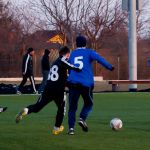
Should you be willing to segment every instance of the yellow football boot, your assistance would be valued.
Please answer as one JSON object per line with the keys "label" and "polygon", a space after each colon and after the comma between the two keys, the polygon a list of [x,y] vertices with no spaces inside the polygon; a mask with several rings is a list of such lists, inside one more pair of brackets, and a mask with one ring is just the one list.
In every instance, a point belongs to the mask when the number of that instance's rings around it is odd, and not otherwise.
{"label": "yellow football boot", "polygon": [[58,128],[54,127],[53,131],[52,132],[53,135],[57,135],[61,133],[64,129],[64,126],[62,125]]}
{"label": "yellow football boot", "polygon": [[22,111],[17,114],[16,119],[16,123],[19,123],[22,119],[22,118],[28,114],[28,108],[24,108]]}

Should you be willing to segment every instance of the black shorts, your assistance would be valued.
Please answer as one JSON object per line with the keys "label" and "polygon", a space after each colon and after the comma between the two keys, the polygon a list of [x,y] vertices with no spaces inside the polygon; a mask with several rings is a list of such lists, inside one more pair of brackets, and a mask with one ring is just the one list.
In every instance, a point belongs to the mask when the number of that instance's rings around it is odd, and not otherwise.
{"label": "black shorts", "polygon": [[62,88],[61,90],[60,88],[51,86],[51,83],[50,85],[47,81],[47,83],[42,94],[42,99],[43,99],[50,102],[50,101],[54,101],[53,100],[57,103],[62,103],[64,99],[64,89]]}

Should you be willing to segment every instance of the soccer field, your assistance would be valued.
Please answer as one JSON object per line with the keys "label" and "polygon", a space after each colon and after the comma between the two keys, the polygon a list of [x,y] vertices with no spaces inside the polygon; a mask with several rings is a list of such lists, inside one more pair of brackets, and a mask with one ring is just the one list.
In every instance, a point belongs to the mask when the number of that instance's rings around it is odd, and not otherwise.
{"label": "soccer field", "polygon": [[[46,106],[42,111],[37,114],[32,114],[26,117],[18,124],[15,123],[15,115],[25,106],[36,102],[36,96],[32,95],[22,95],[0,96],[0,106],[8,106],[8,110],[4,113],[0,113],[0,150],[66,150],[142,150],[150,150],[150,93],[120,93],[102,93],[94,95],[94,105],[93,110],[88,119],[87,123],[89,127],[89,133],[84,133],[76,123],[75,130],[75,135],[67,135],[68,128],[67,123],[67,115],[65,116],[64,121],[65,130],[59,135],[55,136],[51,133],[55,120],[56,108],[53,102]],[[114,131],[110,129],[109,124],[110,120],[115,117],[119,117],[123,122],[123,128],[119,131]],[[80,100],[77,116],[77,120],[79,115],[79,111],[81,108],[82,101]]]}

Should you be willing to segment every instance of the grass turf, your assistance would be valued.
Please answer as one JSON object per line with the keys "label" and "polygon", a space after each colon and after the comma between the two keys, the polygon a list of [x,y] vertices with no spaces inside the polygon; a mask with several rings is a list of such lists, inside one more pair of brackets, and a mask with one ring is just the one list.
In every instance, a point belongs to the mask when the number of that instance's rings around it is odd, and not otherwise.
{"label": "grass turf", "polygon": [[[42,110],[37,114],[32,114],[26,117],[18,124],[15,123],[15,115],[25,106],[36,102],[37,96],[30,95],[12,96],[0,96],[0,106],[8,106],[8,110],[5,112],[0,114],[0,150],[49,150],[47,149],[56,150],[93,150],[132,150],[134,149],[139,150],[143,149],[148,150],[150,149],[150,145],[149,141],[150,137],[150,97],[149,93],[101,93],[94,95],[94,105],[93,110],[89,117],[87,121],[89,128],[89,133],[84,133],[77,124],[75,127],[75,136],[67,135],[67,115],[65,116],[64,121],[65,130],[60,135],[56,136],[52,135],[51,131],[53,127],[55,119],[56,111],[57,111],[54,103],[53,102],[48,105]],[[119,117],[123,122],[123,128],[119,131],[112,131],[109,126],[109,121],[115,117]],[[79,111],[81,108],[82,100],[80,100],[77,116],[77,120],[79,115]]]}

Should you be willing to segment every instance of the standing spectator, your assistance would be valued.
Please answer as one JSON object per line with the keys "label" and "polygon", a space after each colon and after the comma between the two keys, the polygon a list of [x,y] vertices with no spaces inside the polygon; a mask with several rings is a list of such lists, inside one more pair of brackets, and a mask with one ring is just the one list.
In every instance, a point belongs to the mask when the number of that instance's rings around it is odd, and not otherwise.
{"label": "standing spectator", "polygon": [[49,56],[50,52],[48,49],[45,49],[44,55],[43,56],[41,60],[41,66],[43,79],[41,84],[38,90],[38,93],[42,93],[44,88],[45,87],[49,72],[50,68]]}
{"label": "standing spectator", "polygon": [[62,125],[63,120],[64,116],[65,107],[64,92],[66,84],[67,74],[67,69],[72,69],[76,71],[81,71],[79,68],[74,66],[67,62],[68,58],[70,55],[70,49],[67,47],[65,46],[61,48],[59,52],[59,56],[53,64],[51,68],[49,73],[47,82],[43,92],[39,97],[37,102],[34,104],[26,107],[17,115],[16,119],[16,123],[20,123],[18,122],[25,116],[30,114],[31,113],[36,113],[38,112],[45,106],[50,102],[54,100],[55,103],[58,109],[55,121],[55,125],[52,132],[55,136],[56,135],[63,131],[64,127]]}
{"label": "standing spectator", "polygon": [[23,77],[22,81],[19,86],[17,92],[17,94],[21,94],[21,93],[23,89],[23,87],[27,81],[28,77],[29,78],[34,92],[36,94],[37,92],[35,87],[35,83],[33,73],[33,62],[32,58],[35,52],[33,48],[29,48],[28,47],[27,52],[23,57],[22,70],[22,75]]}
{"label": "standing spectator", "polygon": [[93,50],[86,48],[86,38],[83,36],[78,36],[76,39],[76,43],[77,49],[72,52],[69,59],[69,62],[73,64],[78,66],[78,67],[83,70],[80,72],[76,72],[72,70],[71,70],[68,78],[69,94],[69,105],[68,118],[69,130],[68,134],[73,135],[74,133],[74,129],[75,123],[76,117],[75,119],[78,103],[78,102],[80,95],[82,96],[84,103],[82,109],[80,113],[80,118],[78,122],[78,123],[82,128],[82,130],[86,132],[88,131],[88,127],[85,121],[86,121],[87,118],[92,109],[93,103],[93,95],[94,81],[92,67],[92,62],[95,61],[102,65],[106,68],[112,71],[115,68],[102,57]]}
{"label": "standing spectator", "polygon": [[0,113],[6,111],[7,107],[0,107]]}

